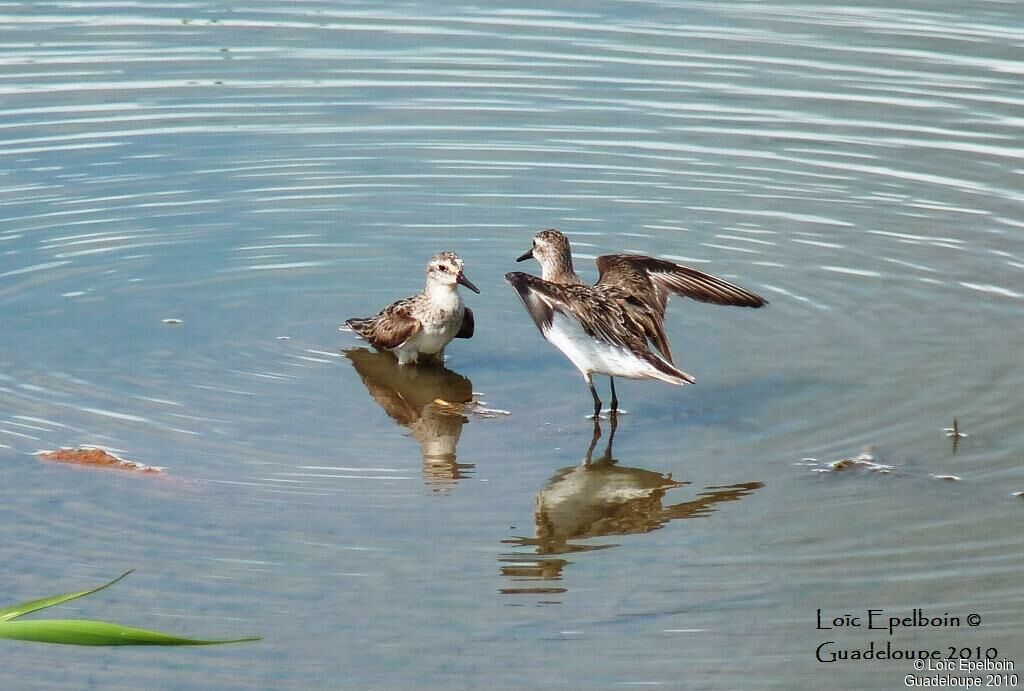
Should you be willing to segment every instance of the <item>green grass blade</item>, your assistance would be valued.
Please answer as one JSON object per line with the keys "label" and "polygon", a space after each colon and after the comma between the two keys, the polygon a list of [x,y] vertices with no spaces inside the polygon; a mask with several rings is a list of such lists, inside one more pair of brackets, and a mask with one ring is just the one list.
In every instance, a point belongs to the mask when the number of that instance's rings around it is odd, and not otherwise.
{"label": "green grass blade", "polygon": [[26,614],[89,595],[109,587],[127,576],[133,570],[129,570],[120,576],[105,584],[90,590],[64,594],[17,604],[0,610],[0,622],[12,620]]}
{"label": "green grass blade", "polygon": [[135,628],[107,622],[84,620],[24,620],[22,621],[0,621],[0,638],[61,644],[91,646],[142,645],[215,645],[260,640],[261,637],[246,637],[235,639],[209,640],[184,638],[156,631]]}

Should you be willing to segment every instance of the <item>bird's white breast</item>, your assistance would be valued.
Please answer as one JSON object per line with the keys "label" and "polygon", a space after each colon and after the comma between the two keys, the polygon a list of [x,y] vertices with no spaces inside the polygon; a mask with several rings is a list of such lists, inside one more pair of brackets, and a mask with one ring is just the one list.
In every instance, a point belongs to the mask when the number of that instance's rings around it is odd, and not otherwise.
{"label": "bird's white breast", "polygon": [[456,290],[448,289],[440,289],[429,292],[428,308],[418,316],[422,325],[420,331],[405,345],[421,353],[432,354],[440,352],[453,339],[460,329],[464,315],[464,305]]}

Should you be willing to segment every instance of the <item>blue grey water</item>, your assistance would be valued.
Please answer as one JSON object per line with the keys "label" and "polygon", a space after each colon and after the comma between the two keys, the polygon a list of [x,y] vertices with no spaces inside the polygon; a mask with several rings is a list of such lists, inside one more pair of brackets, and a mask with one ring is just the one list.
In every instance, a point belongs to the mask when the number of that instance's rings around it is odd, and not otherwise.
{"label": "blue grey water", "polygon": [[[93,649],[4,642],[0,678],[3,688],[622,688],[896,688],[913,669],[909,661],[817,662],[815,648],[975,649],[1024,662],[1023,500],[1022,327],[1024,312],[1024,15],[1016,2],[952,0],[868,3],[618,1],[500,3],[43,1],[0,4],[0,575],[5,603],[87,588],[134,567],[136,573],[106,592],[65,605],[52,616],[106,619],[208,638],[261,633],[262,642],[208,649]],[[594,278],[593,256],[625,250],[671,258],[737,281],[772,301],[758,312],[672,300],[667,327],[678,362],[697,386],[621,381],[622,415],[609,461],[607,421],[588,468],[590,394],[569,361],[542,340],[503,277],[538,229],[554,226],[571,236],[583,275]],[[398,373],[336,327],[420,289],[431,253],[455,249],[482,293],[465,297],[477,315],[477,336],[449,347],[446,371]],[[876,609],[908,617],[916,607],[933,616],[980,614],[980,626],[819,630],[816,621]],[[158,477],[40,462],[37,449],[97,445],[167,471]],[[868,449],[887,468],[831,470],[830,462]],[[954,447],[944,431],[955,416],[966,436]]]}

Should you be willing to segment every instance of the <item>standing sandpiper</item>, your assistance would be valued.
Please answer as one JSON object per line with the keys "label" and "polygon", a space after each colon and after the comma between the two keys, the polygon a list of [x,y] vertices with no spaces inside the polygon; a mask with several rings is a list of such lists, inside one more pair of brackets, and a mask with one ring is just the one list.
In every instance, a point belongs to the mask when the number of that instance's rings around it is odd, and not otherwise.
{"label": "standing sandpiper", "polygon": [[442,362],[444,349],[454,338],[472,338],[474,331],[474,319],[472,311],[464,305],[456,284],[462,285],[479,294],[479,289],[465,277],[463,260],[453,252],[443,252],[434,256],[428,265],[426,287],[422,293],[393,303],[371,317],[347,319],[346,326],[377,348],[394,352],[400,365],[422,362]]}
{"label": "standing sandpiper", "polygon": [[[574,271],[569,241],[559,230],[549,229],[536,234],[532,248],[516,260],[537,259],[542,266],[542,279],[520,272],[509,272],[505,277],[516,290],[544,338],[561,350],[584,375],[593,397],[595,416],[599,416],[602,403],[593,384],[592,374],[605,374],[611,378],[611,413],[616,414],[618,403],[614,383],[615,376],[637,379],[656,379],[678,385],[696,382],[693,377],[674,366],[668,339],[664,329],[664,316],[670,292],[712,304],[757,307],[767,305],[764,298],[731,283],[691,268],[648,256],[623,254],[600,256],[596,261],[601,276],[594,286],[585,285]],[[649,341],[658,352],[651,351]]]}

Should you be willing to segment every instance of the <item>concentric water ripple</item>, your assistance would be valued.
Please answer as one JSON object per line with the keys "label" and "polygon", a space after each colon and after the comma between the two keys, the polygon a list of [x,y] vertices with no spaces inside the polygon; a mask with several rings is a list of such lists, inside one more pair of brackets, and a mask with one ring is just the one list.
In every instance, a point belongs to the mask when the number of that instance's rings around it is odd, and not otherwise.
{"label": "concentric water ripple", "polygon": [[[0,8],[0,458],[0,479],[8,490],[5,554],[19,597],[46,594],[40,574],[71,573],[54,592],[133,567],[164,574],[182,617],[224,596],[205,625],[262,629],[276,655],[239,647],[228,665],[247,671],[232,679],[201,658],[194,668],[229,686],[448,686],[458,673],[477,687],[541,686],[570,677],[580,686],[679,682],[678,655],[699,664],[685,678],[692,687],[741,686],[755,665],[766,686],[800,686],[817,642],[809,619],[817,607],[972,607],[995,613],[976,642],[1010,651],[1021,616],[1017,573],[1021,430],[1016,393],[1024,384],[1016,335],[1024,312],[1024,195],[1021,191],[1022,20],[1013,2],[923,2],[893,9],[862,5],[640,2],[550,3],[542,7],[257,2],[247,3],[16,2]],[[528,546],[535,501],[557,470],[578,464],[589,442],[586,387],[559,354],[541,341],[501,277],[546,226],[569,233],[581,273],[594,278],[593,257],[620,250],[658,255],[726,277],[767,296],[771,307],[754,313],[672,301],[668,326],[679,363],[699,379],[696,388],[623,383],[618,465],[707,487],[764,486],[696,521],[673,521],[652,532],[594,539],[535,584],[537,597],[503,596],[502,564],[539,561]],[[451,247],[483,294],[466,297],[478,317],[477,336],[449,348],[448,372],[428,382],[370,377],[344,349],[359,345],[337,325],[419,290],[429,255]],[[64,445],[98,445],[169,470],[156,480],[44,464],[31,454]],[[867,445],[896,468],[890,475],[815,472],[804,462],[856,455]],[[835,687],[890,685],[892,668],[877,666],[838,674]],[[336,620],[315,637],[290,619],[298,604]],[[147,658],[147,670],[167,686],[182,684],[164,658]],[[102,669],[112,686],[134,684],[136,668]],[[968,434],[954,450],[942,430],[956,416]],[[216,589],[222,582],[260,590],[245,599]],[[474,402],[456,415],[448,407],[469,387]],[[794,643],[792,655],[766,645],[781,638]],[[934,631],[913,643],[946,643]],[[437,394],[411,404],[410,390]],[[67,683],[56,670],[41,685]],[[664,506],[684,501],[672,488]]]}

